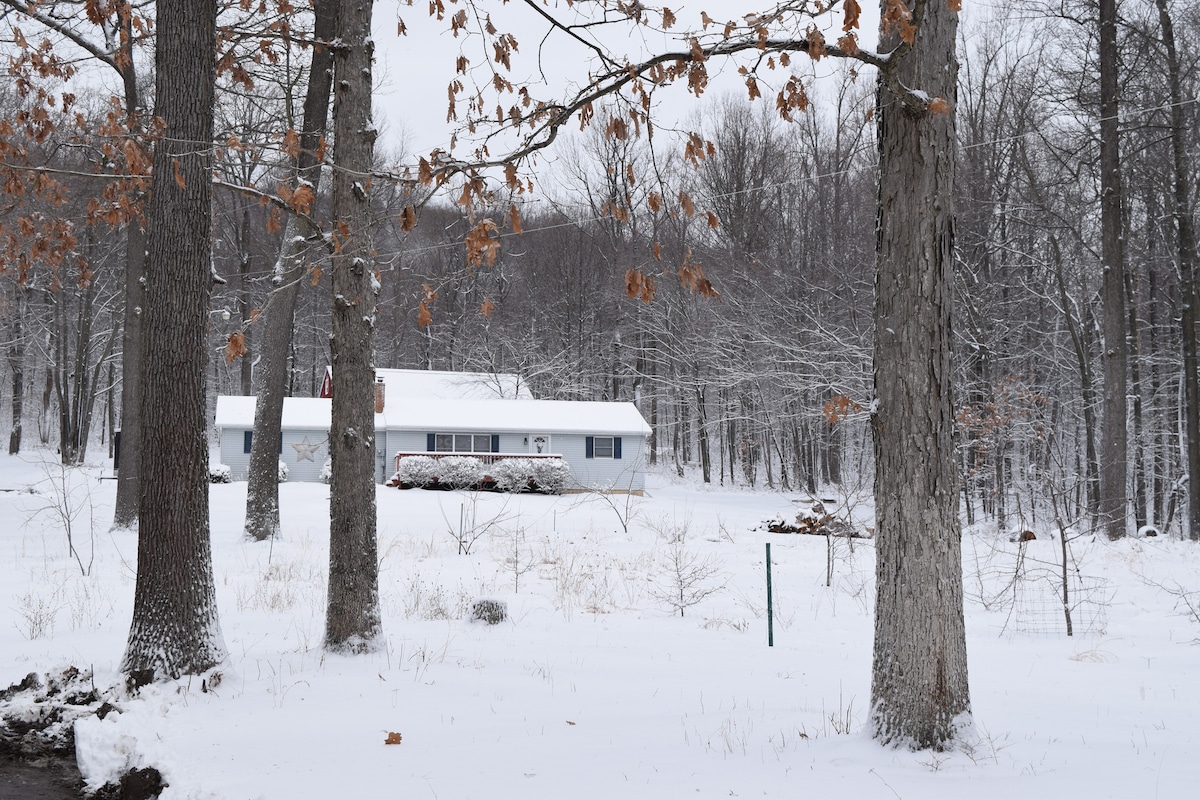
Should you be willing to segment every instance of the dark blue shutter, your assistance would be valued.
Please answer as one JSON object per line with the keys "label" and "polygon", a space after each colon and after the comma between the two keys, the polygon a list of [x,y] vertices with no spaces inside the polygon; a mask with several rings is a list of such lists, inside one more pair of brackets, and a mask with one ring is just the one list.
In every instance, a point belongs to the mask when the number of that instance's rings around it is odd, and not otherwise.
{"label": "dark blue shutter", "polygon": [[613,455],[614,459],[622,459],[622,441],[621,437],[614,437],[613,450]]}
{"label": "dark blue shutter", "polygon": [[244,432],[244,453],[250,453],[252,448],[253,432],[251,429]]}
{"label": "dark blue shutter", "polygon": [[283,435],[281,431],[279,441],[279,454],[283,454]]}
{"label": "dark blue shutter", "polygon": [[491,452],[496,453],[500,452],[499,443],[499,434],[491,434]]}
{"label": "dark blue shutter", "polygon": [[432,433],[427,433],[427,451],[431,452],[435,451],[436,447],[436,434]]}
{"label": "dark blue shutter", "polygon": [[585,458],[590,459],[594,458],[594,436],[587,436],[585,439]]}

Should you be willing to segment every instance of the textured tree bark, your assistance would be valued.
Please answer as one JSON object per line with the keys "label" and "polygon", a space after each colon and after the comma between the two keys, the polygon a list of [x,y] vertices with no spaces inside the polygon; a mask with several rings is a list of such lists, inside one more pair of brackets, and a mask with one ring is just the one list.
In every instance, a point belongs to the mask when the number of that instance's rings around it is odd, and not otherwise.
{"label": "textured tree bark", "polygon": [[333,210],[332,307],[332,416],[330,438],[332,477],[330,492],[330,567],[325,638],[326,648],[336,652],[363,652],[378,649],[381,639],[376,536],[375,445],[372,354],[375,307],[378,284],[371,249],[370,172],[376,133],[371,120],[372,62],[371,21],[373,0],[339,0],[335,50]]}
{"label": "textured tree bark", "polygon": [[1127,353],[1124,272],[1123,203],[1119,141],[1118,98],[1118,61],[1116,0],[1099,0],[1100,138],[1102,286],[1104,347],[1103,351],[1104,391],[1103,430],[1100,458],[1099,522],[1110,539],[1118,539],[1126,535],[1128,438],[1127,433]]}
{"label": "textured tree bark", "polygon": [[[876,463],[875,479],[877,578],[873,672],[870,723],[874,737],[885,743],[920,748],[944,748],[954,737],[970,710],[964,623],[956,462],[953,436],[951,303],[952,295],[956,79],[956,15],[941,1],[927,5],[914,48],[892,67],[901,84],[947,100],[949,112],[911,111],[880,81],[877,110],[880,163],[874,358],[876,403],[872,417]],[[886,52],[899,44],[895,32],[881,34],[881,49]]]}
{"label": "textured tree bark", "polygon": [[[247,537],[261,541],[277,535],[279,528],[278,452],[277,444],[280,440],[283,402],[287,393],[289,352],[292,344],[296,305],[304,269],[304,251],[319,233],[300,217],[292,214],[287,221],[273,280],[273,291],[264,311],[265,323],[261,344],[260,377],[248,478],[245,529]],[[311,184],[315,196],[320,182],[320,163],[315,155],[326,132],[333,66],[332,52],[328,46],[315,46],[313,52],[303,112],[304,116],[296,167],[298,177]],[[317,41],[328,42],[333,40],[337,7],[334,0],[318,0],[314,4],[315,19],[314,34]]]}
{"label": "textured tree bark", "polygon": [[156,146],[147,223],[148,254],[145,293],[141,415],[145,425],[141,465],[137,578],[133,615],[122,671],[154,670],[156,677],[202,672],[222,661],[225,653],[216,607],[210,544],[205,399],[206,336],[211,286],[211,151],[215,71],[215,0],[161,0],[157,7],[158,40],[171,46],[157,48],[155,115],[165,121],[165,133]]}

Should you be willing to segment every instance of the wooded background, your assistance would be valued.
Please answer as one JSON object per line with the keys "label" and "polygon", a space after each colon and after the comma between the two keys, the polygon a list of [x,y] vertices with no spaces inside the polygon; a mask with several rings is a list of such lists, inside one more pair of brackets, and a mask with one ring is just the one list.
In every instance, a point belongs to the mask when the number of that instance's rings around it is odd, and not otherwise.
{"label": "wooded background", "polygon": [[[373,242],[382,286],[376,312],[374,363],[379,367],[518,372],[543,399],[633,400],[653,429],[652,460],[708,482],[819,493],[829,483],[866,498],[870,491],[871,318],[877,174],[873,78],[844,68],[811,93],[812,107],[789,123],[743,94],[710,97],[686,126],[714,145],[704,157],[686,157],[664,131],[653,141],[607,137],[603,121],[556,144],[556,165],[533,177],[535,192],[469,210],[412,182],[373,184]],[[966,521],[993,520],[1003,530],[1026,527],[1056,509],[1069,523],[1098,508],[1104,370],[1098,58],[1094,4],[1020,4],[1002,20],[965,23],[960,34],[955,310],[957,440]],[[8,377],[3,389],[12,453],[37,441],[74,463],[108,450],[119,413],[128,213],[130,150],[109,151],[86,136],[124,123],[105,97],[75,96],[67,113],[42,38],[60,50],[70,44],[6,4],[2,28],[14,78],[0,87],[5,161],[0,331]],[[1177,71],[1170,68],[1158,3],[1123,2],[1118,30],[1126,317],[1130,525],[1180,533],[1187,492],[1187,420],[1198,412],[1185,390],[1184,351],[1195,334],[1187,302],[1196,246],[1180,240],[1177,214],[1194,217],[1200,154],[1196,114],[1200,10],[1191,3],[1160,4],[1173,18]],[[255,18],[227,8],[221,52],[237,56],[220,74],[216,129],[217,155],[218,184],[214,194],[214,270],[225,281],[214,289],[209,326],[209,394],[256,392],[257,311],[266,304],[282,232],[279,210],[242,189],[274,194],[288,171],[285,133],[295,127],[309,55],[300,43],[306,12],[280,13]],[[313,397],[329,359],[328,251],[313,247],[299,296],[288,392]],[[469,265],[466,235],[486,216],[497,222],[495,259]],[[254,29],[288,19],[296,41],[272,40],[271,58]],[[247,354],[226,362],[230,334],[242,334]],[[519,207],[523,234],[511,231],[509,203]],[[1176,164],[1171,132],[1183,133],[1182,164]],[[324,189],[316,197],[313,216],[329,216]],[[405,207],[417,207],[416,227],[406,231]],[[53,5],[86,17],[85,2]],[[378,170],[392,168],[386,148],[379,148]],[[56,173],[13,172],[17,162]],[[1192,188],[1180,196],[1177,165]],[[697,211],[680,211],[682,191]]]}

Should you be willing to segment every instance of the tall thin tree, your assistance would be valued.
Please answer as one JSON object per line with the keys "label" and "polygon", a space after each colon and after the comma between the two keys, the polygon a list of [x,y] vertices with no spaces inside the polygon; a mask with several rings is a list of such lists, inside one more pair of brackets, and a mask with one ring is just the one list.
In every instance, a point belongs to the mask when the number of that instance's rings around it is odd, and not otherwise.
{"label": "tall thin tree", "polygon": [[1186,465],[1188,477],[1188,504],[1186,523],[1189,538],[1200,541],[1200,384],[1197,379],[1200,368],[1200,351],[1197,340],[1197,244],[1193,213],[1193,184],[1188,162],[1186,107],[1184,99],[1182,70],[1176,44],[1173,19],[1166,0],[1156,0],[1166,60],[1170,102],[1173,190],[1170,208],[1176,236],[1176,259],[1180,277],[1183,366]]}
{"label": "tall thin tree", "polygon": [[372,351],[376,297],[379,284],[371,248],[371,170],[376,133],[371,116],[373,42],[370,37],[373,0],[339,0],[334,51],[334,123],[332,303],[332,400],[330,440],[332,475],[330,490],[330,565],[325,637],[326,648],[336,652],[363,652],[378,648],[381,636],[376,535],[375,452]]}
{"label": "tall thin tree", "polygon": [[1117,0],[1099,0],[1100,145],[1102,294],[1104,311],[1103,374],[1104,378],[1103,438],[1101,443],[1099,512],[1101,525],[1110,539],[1122,538],[1126,533],[1128,444],[1127,427],[1127,382],[1128,348],[1126,340],[1125,264],[1123,228],[1123,196],[1120,155],[1117,15]]}
{"label": "tall thin tree", "polygon": [[[247,537],[261,541],[276,535],[279,529],[279,503],[277,444],[280,440],[283,402],[287,390],[288,358],[291,349],[297,299],[303,275],[306,248],[321,235],[310,222],[307,214],[291,214],[287,221],[272,279],[272,293],[264,309],[265,325],[261,340],[261,381],[258,391],[248,477],[245,528]],[[295,158],[293,196],[304,187],[313,201],[321,180],[321,165],[318,156],[326,131],[333,74],[333,56],[329,46],[335,30],[337,6],[335,0],[315,0],[314,44],[303,113],[298,152]]]}

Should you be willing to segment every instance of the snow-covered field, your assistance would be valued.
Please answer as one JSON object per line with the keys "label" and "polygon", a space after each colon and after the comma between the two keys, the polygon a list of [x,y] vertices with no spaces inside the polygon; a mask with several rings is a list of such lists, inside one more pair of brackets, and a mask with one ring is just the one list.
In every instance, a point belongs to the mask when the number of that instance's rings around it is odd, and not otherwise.
{"label": "snow-covered field", "polygon": [[[326,656],[321,649],[328,533],[327,486],[294,482],[281,487],[285,536],[272,544],[242,541],[245,483],[212,486],[212,533],[218,601],[229,658],[219,676],[148,687],[117,702],[119,712],[77,723],[78,752],[85,777],[98,784],[131,766],[155,766],[170,784],[163,798],[680,798],[689,797],[1000,798],[1194,798],[1200,789],[1200,624],[1182,601],[1200,610],[1200,559],[1195,545],[1163,539],[1071,542],[1075,637],[1065,637],[1055,579],[1060,544],[1035,523],[1038,539],[1021,546],[992,531],[968,531],[963,546],[975,735],[960,751],[938,754],[882,749],[862,734],[870,687],[874,552],[868,541],[766,533],[764,519],[795,516],[797,495],[699,487],[652,475],[647,498],[542,497],[378,489],[381,596],[387,643],[384,653],[354,658]],[[93,672],[97,688],[117,684],[134,589],[136,537],[108,531],[115,485],[96,468],[64,474],[54,463],[23,455],[0,459],[0,686],[73,665]],[[504,600],[510,617],[496,626],[467,621],[467,608],[477,597]],[[765,543],[773,545],[774,647],[767,647]],[[685,585],[683,616],[671,607]]]}

